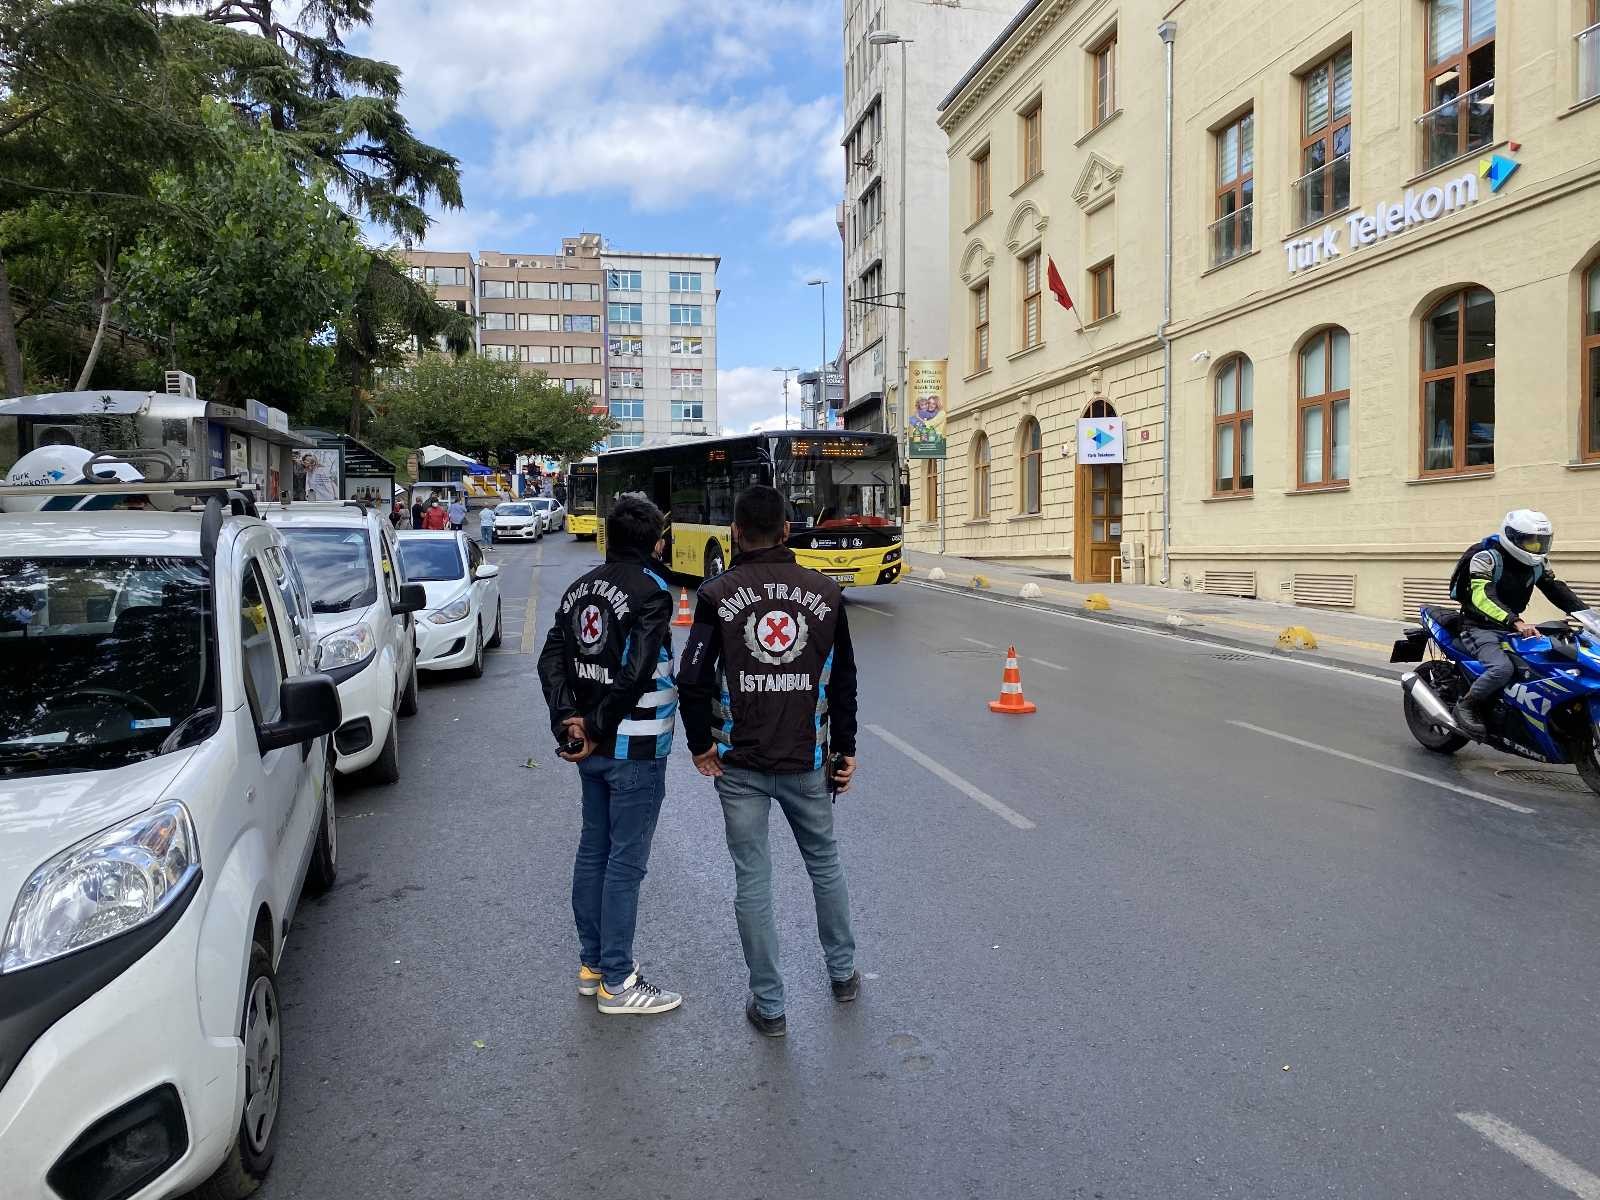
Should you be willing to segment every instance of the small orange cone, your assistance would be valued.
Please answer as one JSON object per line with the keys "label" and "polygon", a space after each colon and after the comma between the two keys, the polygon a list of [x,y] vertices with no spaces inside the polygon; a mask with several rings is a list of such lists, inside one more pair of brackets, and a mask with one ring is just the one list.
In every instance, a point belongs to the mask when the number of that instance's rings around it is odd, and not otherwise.
{"label": "small orange cone", "polygon": [[693,627],[693,617],[686,589],[680,588],[680,600],[676,616],[671,623],[673,627]]}
{"label": "small orange cone", "polygon": [[1023,715],[1037,713],[1037,707],[1026,699],[1023,693],[1016,649],[1013,645],[1008,651],[1003,677],[1001,694],[998,699],[989,703],[989,709],[993,712],[1004,714]]}

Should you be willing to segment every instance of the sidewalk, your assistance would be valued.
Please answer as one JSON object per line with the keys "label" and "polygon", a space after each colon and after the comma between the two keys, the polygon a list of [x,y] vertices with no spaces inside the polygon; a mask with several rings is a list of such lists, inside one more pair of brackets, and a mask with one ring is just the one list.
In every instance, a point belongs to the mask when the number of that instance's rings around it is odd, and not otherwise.
{"label": "sidewalk", "polygon": [[[1267,600],[1238,599],[1148,585],[1122,584],[1089,584],[1066,582],[1046,569],[909,550],[905,552],[910,582],[938,582],[945,586],[1019,599],[1024,586],[1031,584],[1041,591],[1029,601],[1116,623],[1153,627],[1230,646],[1398,676],[1405,669],[1389,663],[1392,646],[1407,626],[1403,622]],[[1312,635],[1316,649],[1306,649],[1304,640],[1290,635],[1287,646],[1279,639],[1296,626]],[[1092,595],[1104,596],[1111,607],[1099,613],[1085,608],[1085,600]],[[943,580],[929,580],[935,569],[944,571]]]}

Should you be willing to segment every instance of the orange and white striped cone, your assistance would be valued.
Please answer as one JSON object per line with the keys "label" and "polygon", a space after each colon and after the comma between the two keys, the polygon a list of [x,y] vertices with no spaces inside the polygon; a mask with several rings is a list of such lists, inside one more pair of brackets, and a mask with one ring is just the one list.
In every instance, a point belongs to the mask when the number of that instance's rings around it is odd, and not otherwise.
{"label": "orange and white striped cone", "polygon": [[1037,712],[1037,707],[1026,699],[1023,692],[1016,648],[1012,645],[1008,650],[1000,697],[989,703],[989,709],[996,713],[1016,715],[1032,714]]}
{"label": "orange and white striped cone", "polygon": [[673,627],[693,627],[693,616],[689,602],[686,588],[680,588],[680,600],[677,613],[671,623]]}

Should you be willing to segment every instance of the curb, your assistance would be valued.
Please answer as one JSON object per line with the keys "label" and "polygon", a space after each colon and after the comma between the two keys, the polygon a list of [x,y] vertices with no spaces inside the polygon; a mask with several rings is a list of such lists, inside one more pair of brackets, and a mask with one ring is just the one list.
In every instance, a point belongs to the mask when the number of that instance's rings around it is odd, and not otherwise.
{"label": "curb", "polygon": [[1020,607],[1064,614],[1077,618],[1120,627],[1131,627],[1167,636],[1185,638],[1235,650],[1244,650],[1260,656],[1288,661],[1336,667],[1382,680],[1398,682],[1404,672],[1391,664],[1381,664],[1322,653],[1310,653],[1291,651],[1213,632],[1198,624],[1175,627],[1164,622],[1070,606],[1043,599],[1026,599],[985,589],[977,589],[958,583],[922,579],[905,581],[923,588],[982,599],[1002,598]]}

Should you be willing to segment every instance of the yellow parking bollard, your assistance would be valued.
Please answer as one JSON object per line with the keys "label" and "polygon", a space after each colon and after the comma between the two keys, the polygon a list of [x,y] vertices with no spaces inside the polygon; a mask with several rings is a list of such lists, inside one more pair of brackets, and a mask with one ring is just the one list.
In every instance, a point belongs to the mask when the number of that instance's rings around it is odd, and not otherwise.
{"label": "yellow parking bollard", "polygon": [[1095,593],[1086,597],[1084,603],[1086,609],[1093,611],[1109,611],[1111,607],[1109,600],[1104,594]]}
{"label": "yellow parking bollard", "polygon": [[988,577],[980,574],[972,577],[971,585],[974,589],[981,590],[991,588],[991,583]]}
{"label": "yellow parking bollard", "polygon": [[1314,650],[1318,648],[1318,642],[1314,633],[1304,626],[1295,625],[1286,628],[1279,635],[1277,640],[1280,647],[1286,649],[1293,649]]}

